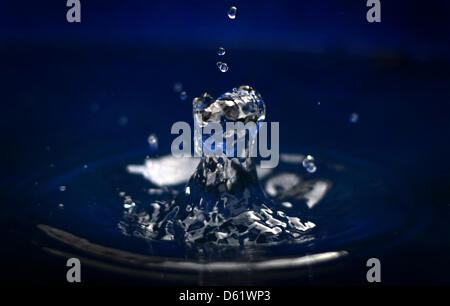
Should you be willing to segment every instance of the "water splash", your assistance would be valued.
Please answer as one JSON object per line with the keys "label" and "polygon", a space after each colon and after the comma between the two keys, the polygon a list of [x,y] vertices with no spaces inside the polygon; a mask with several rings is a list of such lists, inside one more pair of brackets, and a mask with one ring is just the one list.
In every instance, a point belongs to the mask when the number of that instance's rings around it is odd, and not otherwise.
{"label": "water splash", "polygon": [[148,137],[147,141],[149,145],[152,150],[156,150],[158,147],[158,139],[156,135],[154,134],[150,134]]}
{"label": "water splash", "polygon": [[[274,203],[266,197],[259,183],[254,158],[250,157],[248,148],[252,145],[247,143],[244,152],[244,157],[230,158],[225,155],[213,156],[202,154],[197,167],[182,192],[167,192],[158,200],[146,205],[129,205],[133,202],[131,198],[125,198],[127,203],[124,219],[130,222],[122,222],[120,227],[124,232],[155,240],[173,240],[188,246],[220,245],[227,246],[245,246],[263,243],[276,243],[306,239],[305,232],[315,227],[314,223],[301,221],[299,217],[289,215],[282,210],[287,206]],[[223,94],[217,99],[206,93],[193,100],[193,115],[196,128],[204,127],[211,123],[219,123],[224,126],[231,121],[250,122],[256,124],[265,119],[265,104],[260,94],[250,86],[243,85]],[[196,151],[201,153],[201,145],[204,141],[201,137],[194,140]],[[247,142],[246,135],[237,135],[236,143],[241,136]]]}

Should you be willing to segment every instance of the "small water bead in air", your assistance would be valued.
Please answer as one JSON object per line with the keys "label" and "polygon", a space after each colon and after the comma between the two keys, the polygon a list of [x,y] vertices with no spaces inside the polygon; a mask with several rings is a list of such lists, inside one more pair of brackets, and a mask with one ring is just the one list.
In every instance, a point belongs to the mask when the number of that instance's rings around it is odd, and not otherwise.
{"label": "small water bead in air", "polygon": [[158,147],[158,139],[156,135],[154,134],[150,134],[147,140],[152,150],[153,149],[157,149]]}
{"label": "small water bead in air", "polygon": [[231,6],[228,11],[228,17],[231,19],[235,19],[237,15],[237,7],[233,6]]}
{"label": "small water bead in air", "polygon": [[221,56],[225,55],[226,52],[224,48],[223,47],[219,47],[217,53],[220,57]]}
{"label": "small water bead in air", "polygon": [[186,92],[187,91],[182,91],[180,94],[180,98],[182,101],[186,100],[188,96]]}
{"label": "small water bead in air", "polygon": [[221,72],[227,72],[229,68],[227,64],[222,62],[217,62],[217,66]]}
{"label": "small water bead in air", "polygon": [[352,123],[357,123],[359,119],[359,114],[355,113],[352,113],[350,116],[349,121]]}
{"label": "small water bead in air", "polygon": [[59,190],[62,192],[66,191],[66,186],[63,185],[59,187]]}
{"label": "small water bead in air", "polygon": [[60,203],[59,205],[58,203],[58,209],[62,209],[60,210],[64,209],[64,204]]}
{"label": "small water bead in air", "polygon": [[182,83],[178,82],[176,82],[173,86],[174,93],[175,92],[181,92],[183,88],[183,87]]}
{"label": "small water bead in air", "polygon": [[302,163],[303,167],[310,173],[312,173],[316,172],[317,168],[314,162],[314,157],[310,155],[308,155],[303,159]]}

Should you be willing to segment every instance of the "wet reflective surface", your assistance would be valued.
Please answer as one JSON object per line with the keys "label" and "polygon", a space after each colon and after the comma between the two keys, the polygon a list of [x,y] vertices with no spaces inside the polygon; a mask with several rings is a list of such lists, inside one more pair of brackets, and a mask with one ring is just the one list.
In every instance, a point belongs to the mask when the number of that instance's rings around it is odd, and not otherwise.
{"label": "wet reflective surface", "polygon": [[[267,170],[259,169],[259,179],[268,199],[277,204],[272,208],[278,217],[289,215],[293,224],[297,218],[309,220],[302,229],[303,233],[295,241],[284,241],[282,249],[278,245],[264,244],[238,246],[229,242],[225,244],[194,244],[189,247],[173,239],[165,240],[155,239],[152,234],[152,215],[157,214],[159,209],[170,209],[170,199],[185,191],[185,184],[189,178],[187,169],[194,169],[196,159],[167,156],[148,160],[142,165],[130,165],[130,160],[137,160],[123,155],[108,161],[95,162],[87,169],[71,171],[48,182],[42,181],[36,200],[40,202],[32,207],[39,221],[34,231],[46,233],[36,242],[45,251],[56,255],[82,257],[92,265],[108,270],[146,278],[159,278],[161,273],[168,273],[168,279],[197,283],[199,272],[212,283],[221,283],[213,275],[228,272],[247,274],[243,282],[257,283],[268,280],[260,275],[264,271],[271,271],[270,279],[284,278],[286,273],[294,269],[315,274],[316,266],[350,256],[360,256],[395,246],[421,230],[422,222],[414,213],[418,207],[406,195],[405,190],[388,184],[394,178],[370,164],[324,153],[316,154],[320,169],[313,175],[307,172],[298,161],[304,159],[303,154],[281,154],[281,160],[278,168]],[[182,169],[179,175],[173,174],[178,179],[165,186],[173,168]],[[63,192],[57,190],[62,181],[70,187]],[[63,210],[57,206],[58,201],[64,203]],[[306,226],[317,224],[306,231]]]}

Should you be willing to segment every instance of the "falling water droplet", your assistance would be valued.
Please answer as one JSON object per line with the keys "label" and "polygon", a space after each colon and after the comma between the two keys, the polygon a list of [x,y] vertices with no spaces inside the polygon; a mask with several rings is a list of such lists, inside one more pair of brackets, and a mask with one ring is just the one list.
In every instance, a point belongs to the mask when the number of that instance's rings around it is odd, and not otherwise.
{"label": "falling water droplet", "polygon": [[58,209],[64,209],[64,204],[60,203],[59,205],[58,203]]}
{"label": "falling water droplet", "polygon": [[180,98],[182,101],[186,100],[188,96],[186,92],[187,91],[182,91],[180,94]]}
{"label": "falling water droplet", "polygon": [[156,135],[154,134],[150,134],[148,137],[148,142],[151,148],[153,149],[157,149],[158,147],[158,139]]}
{"label": "falling water droplet", "polygon": [[229,68],[227,64],[222,62],[217,62],[217,66],[221,72],[227,72]]}
{"label": "falling water droplet", "polygon": [[359,119],[359,114],[355,113],[352,113],[350,116],[349,121],[352,123],[357,123]]}
{"label": "falling water droplet", "polygon": [[180,82],[176,82],[173,86],[173,90],[176,92],[178,92],[182,91],[183,87],[182,83]]}
{"label": "falling water droplet", "polygon": [[66,186],[63,185],[59,187],[59,190],[62,192],[66,191]]}
{"label": "falling water droplet", "polygon": [[225,55],[226,52],[224,48],[223,47],[219,47],[217,53],[220,57],[221,56]]}
{"label": "falling water droplet", "polygon": [[231,19],[235,19],[237,14],[237,7],[233,6],[231,6],[228,11],[228,17]]}
{"label": "falling water droplet", "polygon": [[319,102],[318,100],[317,105],[320,106],[321,104],[320,100]]}
{"label": "falling water droplet", "polygon": [[88,167],[88,165],[86,164],[82,167],[85,169],[89,168]]}
{"label": "falling water droplet", "polygon": [[310,155],[308,155],[303,159],[302,163],[303,167],[310,173],[312,173],[316,172],[317,168],[314,162],[314,157]]}

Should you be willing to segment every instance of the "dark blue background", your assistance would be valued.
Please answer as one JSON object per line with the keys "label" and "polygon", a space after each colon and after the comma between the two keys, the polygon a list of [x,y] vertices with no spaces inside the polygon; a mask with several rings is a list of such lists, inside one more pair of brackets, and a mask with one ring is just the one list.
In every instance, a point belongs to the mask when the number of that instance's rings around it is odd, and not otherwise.
{"label": "dark blue background", "polygon": [[[414,190],[414,199],[433,210],[432,226],[409,247],[418,259],[424,256],[433,264],[414,279],[408,281],[445,283],[446,254],[450,251],[448,222],[450,203],[449,125],[448,120],[450,96],[450,3],[446,1],[382,1],[382,23],[370,25],[366,20],[366,1],[153,1],[82,1],[82,22],[69,24],[66,20],[66,1],[0,1],[1,103],[2,167],[1,192],[4,197],[2,207],[7,239],[22,236],[18,224],[23,222],[22,199],[11,192],[36,181],[42,173],[61,173],[95,160],[145,147],[150,132],[158,135],[162,152],[169,152],[171,139],[170,126],[177,120],[191,121],[191,98],[206,91],[216,96],[240,84],[249,84],[259,90],[266,102],[269,120],[281,122],[281,151],[300,152],[310,148],[335,151],[371,161],[392,170]],[[216,66],[218,46],[224,46],[228,52],[223,59],[231,66],[227,73],[220,73]],[[8,241],[10,248],[2,254],[8,260],[18,256],[20,243]],[[182,102],[173,90],[173,83],[182,82],[189,98]],[[225,14],[232,3],[240,10],[235,20],[229,20]],[[348,117],[353,111],[361,115],[358,124],[349,124]],[[392,282],[404,282],[402,268],[397,268]],[[411,264],[420,270],[425,264],[411,260]],[[124,127],[118,123],[125,116],[128,121]]]}

